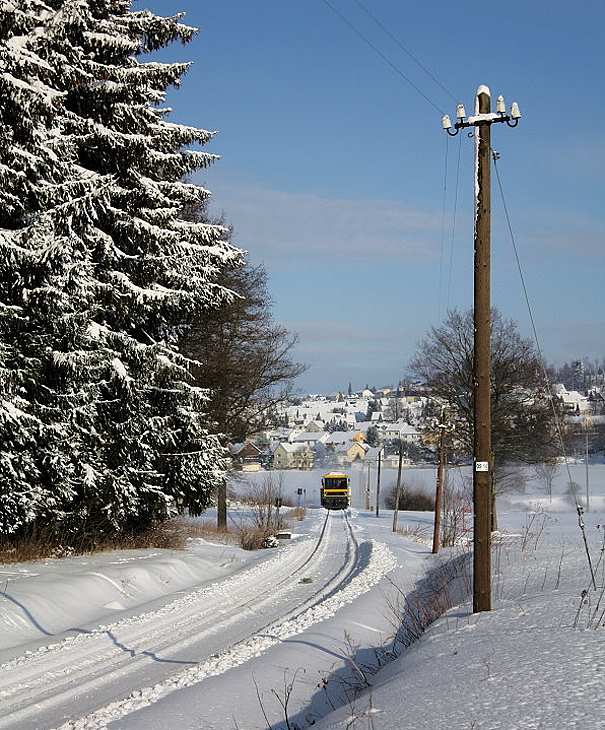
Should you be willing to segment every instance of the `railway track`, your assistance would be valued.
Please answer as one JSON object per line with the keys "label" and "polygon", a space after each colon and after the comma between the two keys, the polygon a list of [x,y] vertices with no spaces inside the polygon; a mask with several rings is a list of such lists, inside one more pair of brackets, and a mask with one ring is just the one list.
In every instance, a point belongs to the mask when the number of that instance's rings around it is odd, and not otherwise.
{"label": "railway track", "polygon": [[[340,590],[352,579],[358,567],[358,547],[348,514],[327,512],[319,534],[301,559],[299,552],[289,548],[267,562],[206,588],[192,592],[159,609],[87,632],[80,633],[25,657],[20,657],[0,667],[0,727],[28,729],[58,725],[71,715],[74,719],[141,688],[141,683],[160,682],[187,666],[194,666],[215,657],[253,636],[261,635],[275,625],[292,620]],[[332,558],[344,544],[344,555],[336,566]],[[301,576],[311,576],[309,582],[300,581]],[[75,698],[80,712],[73,712]]]}

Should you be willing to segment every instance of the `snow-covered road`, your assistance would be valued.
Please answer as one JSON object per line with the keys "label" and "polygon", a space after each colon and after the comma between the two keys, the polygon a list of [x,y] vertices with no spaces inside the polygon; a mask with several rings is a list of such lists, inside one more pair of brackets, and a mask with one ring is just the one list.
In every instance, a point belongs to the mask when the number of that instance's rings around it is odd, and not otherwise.
{"label": "snow-covered road", "polygon": [[156,609],[93,629],[74,629],[59,641],[14,658],[0,667],[0,728],[99,727],[153,703],[177,689],[197,684],[206,678],[221,674],[319,621],[373,586],[395,563],[390,550],[380,543],[366,541],[360,546],[347,514],[316,512],[310,535],[278,550],[276,556],[228,578],[182,595]]}

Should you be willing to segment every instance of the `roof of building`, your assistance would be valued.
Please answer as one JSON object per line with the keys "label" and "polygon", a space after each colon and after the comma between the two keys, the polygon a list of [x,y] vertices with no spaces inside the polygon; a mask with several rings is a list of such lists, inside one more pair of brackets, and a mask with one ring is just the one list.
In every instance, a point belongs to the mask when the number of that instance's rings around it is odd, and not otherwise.
{"label": "roof of building", "polygon": [[399,422],[390,423],[385,426],[385,430],[391,432],[396,431],[401,434],[414,435],[419,435],[418,430],[413,426],[406,422],[397,421]]}
{"label": "roof of building", "polygon": [[355,440],[348,444],[347,445],[347,449],[349,450],[354,447],[357,446],[361,448],[363,449],[361,450],[367,451],[370,447],[363,441]]}
{"label": "roof of building", "polygon": [[279,444],[278,449],[281,447],[288,453],[295,453],[307,450],[309,450],[308,444],[299,442],[297,443],[287,443],[286,442]]}
{"label": "roof of building", "polygon": [[313,431],[309,432],[301,432],[291,437],[291,443],[304,442],[313,442],[317,441],[321,439],[325,436],[325,432],[319,431]]}
{"label": "roof of building", "polygon": [[355,431],[335,431],[331,433],[325,443],[336,444],[340,444],[348,442],[353,440],[353,438],[357,432]]}

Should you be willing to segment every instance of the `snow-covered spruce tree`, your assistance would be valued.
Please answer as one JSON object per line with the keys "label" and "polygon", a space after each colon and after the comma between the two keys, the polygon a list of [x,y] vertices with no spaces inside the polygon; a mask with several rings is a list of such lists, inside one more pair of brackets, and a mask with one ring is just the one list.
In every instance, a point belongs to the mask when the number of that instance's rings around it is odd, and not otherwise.
{"label": "snow-covered spruce tree", "polygon": [[0,221],[0,371],[3,405],[0,415],[0,531],[22,533],[32,525],[49,523],[90,536],[138,527],[188,508],[194,512],[203,509],[223,472],[223,452],[217,439],[206,432],[205,393],[192,385],[188,361],[177,352],[175,342],[195,313],[218,306],[232,295],[215,281],[220,270],[237,264],[241,253],[227,242],[221,226],[191,222],[183,212],[209,195],[204,189],[181,181],[185,176],[212,163],[216,157],[191,146],[207,144],[212,135],[205,131],[168,122],[162,105],[167,87],[178,84],[188,65],[144,62],[141,57],[176,40],[188,42],[196,31],[174,19],[132,10],[129,0],[24,0],[0,3],[0,174],[2,178]]}

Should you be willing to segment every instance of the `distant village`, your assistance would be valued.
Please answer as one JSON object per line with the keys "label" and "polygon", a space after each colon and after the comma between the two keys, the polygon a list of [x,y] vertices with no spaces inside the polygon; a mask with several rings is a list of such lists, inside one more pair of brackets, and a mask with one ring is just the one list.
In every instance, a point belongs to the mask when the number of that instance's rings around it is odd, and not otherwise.
{"label": "distant village", "polygon": [[[397,466],[401,444],[405,465],[435,462],[434,424],[441,407],[424,385],[418,382],[408,383],[401,382],[395,387],[368,387],[354,392],[350,384],[347,390],[328,395],[316,394],[290,398],[274,416],[274,426],[258,433],[244,442],[230,444],[230,452],[234,468],[249,472],[264,469],[295,469],[306,470],[327,465],[348,466],[355,463],[376,462],[380,454],[386,466]],[[580,424],[587,419],[595,426],[605,426],[605,376],[601,373],[583,390],[576,390],[563,383],[554,384],[553,393],[561,411],[570,424]],[[571,375],[577,380],[579,365]]]}

